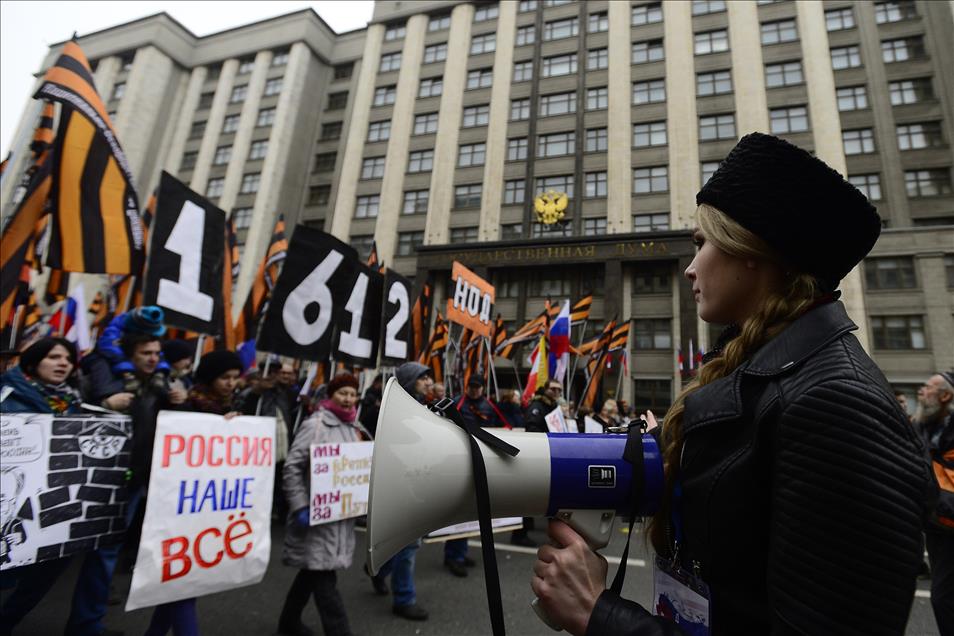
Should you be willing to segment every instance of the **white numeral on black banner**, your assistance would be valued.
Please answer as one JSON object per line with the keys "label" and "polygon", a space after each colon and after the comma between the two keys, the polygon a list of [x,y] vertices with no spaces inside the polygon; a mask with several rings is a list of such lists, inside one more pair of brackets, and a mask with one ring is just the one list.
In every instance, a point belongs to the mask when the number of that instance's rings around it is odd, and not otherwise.
{"label": "white numeral on black banner", "polygon": [[186,201],[164,246],[167,250],[180,256],[179,281],[160,279],[158,288],[157,301],[159,305],[204,321],[211,321],[215,302],[212,297],[200,291],[199,287],[205,222],[205,211],[193,202]]}
{"label": "white numeral on black banner", "polygon": [[356,357],[365,358],[371,357],[372,343],[370,339],[360,338],[360,330],[369,278],[365,273],[360,273],[345,308],[352,315],[350,329],[346,332],[342,332],[339,339],[338,350]]}
{"label": "white numeral on black banner", "polygon": [[[337,250],[332,250],[318,266],[290,293],[284,305],[282,313],[283,324],[289,336],[298,344],[304,346],[311,345],[322,337],[331,322],[333,313],[333,298],[327,283],[345,257]],[[313,303],[318,303],[318,312],[316,318],[309,323],[304,310]]]}
{"label": "white numeral on black banner", "polygon": [[391,286],[388,295],[388,302],[398,305],[397,313],[387,322],[385,337],[385,356],[400,359],[407,359],[407,342],[397,339],[398,333],[404,328],[409,316],[409,300],[407,289],[402,285],[396,284]]}

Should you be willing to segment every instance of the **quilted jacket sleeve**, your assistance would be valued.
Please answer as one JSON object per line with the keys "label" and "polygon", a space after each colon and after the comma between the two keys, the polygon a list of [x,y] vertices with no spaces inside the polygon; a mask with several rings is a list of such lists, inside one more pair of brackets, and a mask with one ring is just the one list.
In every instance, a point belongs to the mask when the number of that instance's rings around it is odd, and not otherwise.
{"label": "quilted jacket sleeve", "polygon": [[674,624],[667,620],[653,616],[645,609],[636,603],[619,597],[609,590],[605,590],[598,599],[587,626],[586,636],[677,636],[685,633]]}
{"label": "quilted jacket sleeve", "polygon": [[921,528],[929,489],[927,469],[913,431],[878,388],[856,380],[836,380],[820,383],[797,396],[781,413],[776,431],[768,581],[775,632],[858,634],[903,634],[914,595],[917,570],[921,559]]}

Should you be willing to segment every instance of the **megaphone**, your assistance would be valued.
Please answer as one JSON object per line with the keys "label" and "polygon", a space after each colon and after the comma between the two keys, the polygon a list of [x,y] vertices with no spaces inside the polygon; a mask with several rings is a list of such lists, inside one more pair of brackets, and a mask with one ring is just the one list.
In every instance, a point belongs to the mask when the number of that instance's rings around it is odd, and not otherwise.
{"label": "megaphone", "polygon": [[[493,429],[493,435],[520,449],[516,457],[507,456],[478,441],[486,468],[493,517],[554,516],[568,523],[596,550],[608,544],[615,514],[633,512],[640,516],[651,515],[658,507],[663,487],[662,460],[654,437],[642,434],[642,462],[631,463],[624,457],[628,436],[619,434],[542,434]],[[452,422],[428,410],[407,393],[392,376],[382,396],[373,455],[369,492],[367,562],[375,575],[388,560],[409,543],[433,530],[478,519],[469,435]],[[640,500],[632,501],[634,478],[642,484]]]}

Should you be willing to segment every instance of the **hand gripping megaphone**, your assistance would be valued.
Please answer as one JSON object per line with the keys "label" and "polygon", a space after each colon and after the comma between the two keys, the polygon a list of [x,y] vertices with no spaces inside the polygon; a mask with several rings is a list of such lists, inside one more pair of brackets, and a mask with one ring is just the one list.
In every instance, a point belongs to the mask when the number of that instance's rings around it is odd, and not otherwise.
{"label": "hand gripping megaphone", "polygon": [[[491,434],[521,450],[516,458],[496,452],[481,441],[477,442],[485,464],[492,516],[496,517],[551,516],[568,523],[595,550],[608,544],[615,514],[652,515],[658,507],[663,485],[662,460],[654,438],[647,434],[542,434],[493,429]],[[433,530],[478,519],[469,435],[464,430],[418,403],[391,377],[383,393],[374,447],[369,492],[367,562],[375,575],[387,561],[409,543]],[[627,443],[635,443],[641,447],[627,454]],[[538,606],[537,613],[553,628]]]}

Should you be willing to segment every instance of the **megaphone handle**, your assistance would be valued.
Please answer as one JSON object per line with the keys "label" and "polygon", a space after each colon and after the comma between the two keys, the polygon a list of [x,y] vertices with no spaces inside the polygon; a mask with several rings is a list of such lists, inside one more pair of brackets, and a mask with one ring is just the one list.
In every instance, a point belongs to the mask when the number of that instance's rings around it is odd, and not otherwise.
{"label": "megaphone handle", "polygon": [[549,627],[555,631],[563,631],[563,627],[554,622],[549,616],[541,604],[539,598],[534,598],[530,604],[532,608],[541,621],[545,623]]}

